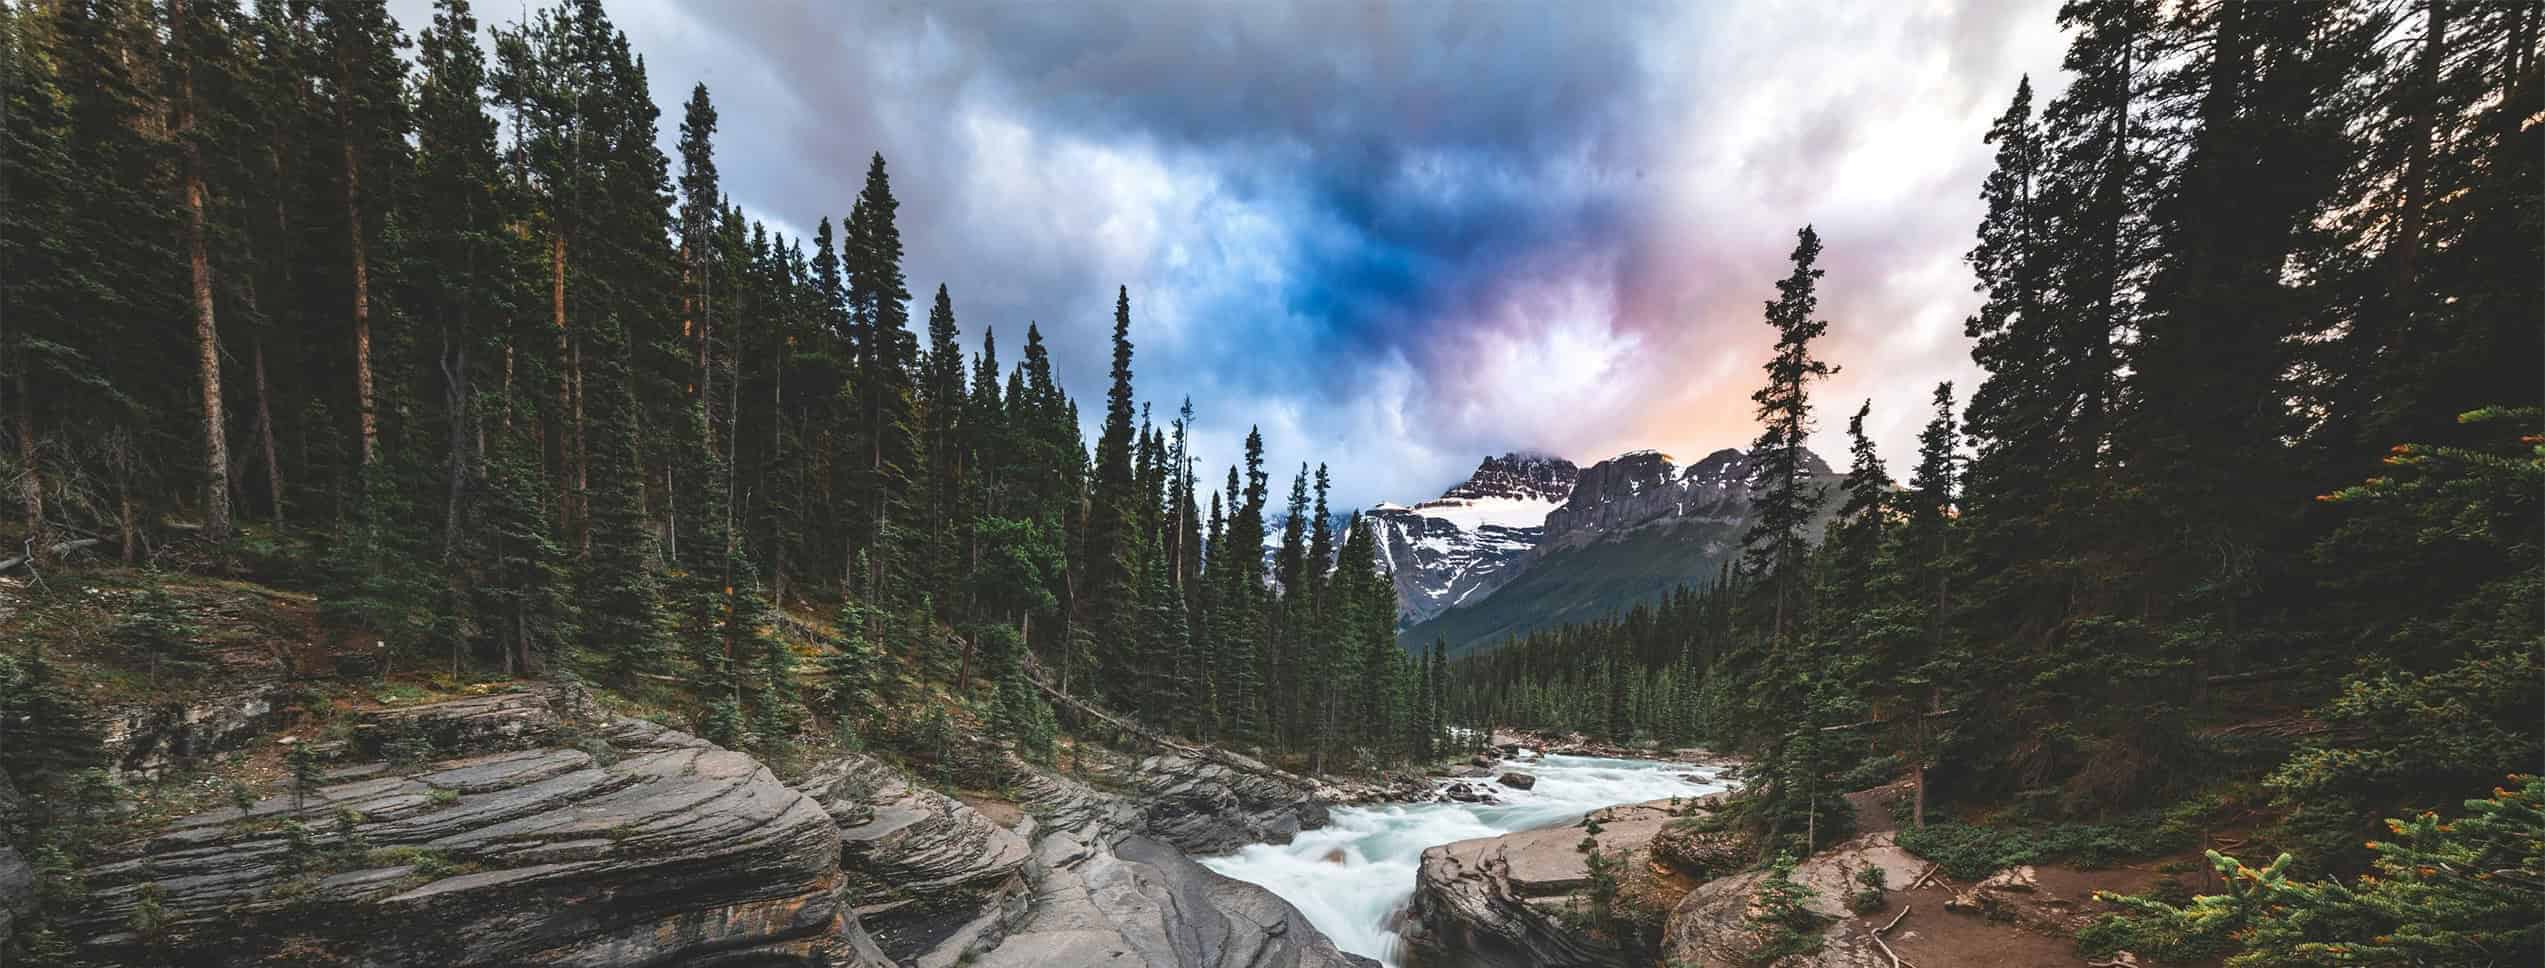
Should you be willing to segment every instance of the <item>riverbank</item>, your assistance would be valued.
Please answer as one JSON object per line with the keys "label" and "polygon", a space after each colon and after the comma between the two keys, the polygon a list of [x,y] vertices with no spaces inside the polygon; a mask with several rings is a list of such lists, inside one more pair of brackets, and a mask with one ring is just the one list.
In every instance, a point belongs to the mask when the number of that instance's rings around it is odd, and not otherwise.
{"label": "riverbank", "polygon": [[1689,801],[1726,790],[1725,767],[1674,761],[1541,754],[1513,739],[1514,754],[1466,765],[1495,774],[1433,777],[1422,800],[1333,807],[1327,827],[1302,833],[1285,844],[1257,844],[1200,862],[1217,873],[1265,887],[1297,908],[1342,951],[1397,965],[1403,953],[1403,917],[1411,908],[1427,850],[1453,844],[1563,826],[1606,807],[1678,798]]}

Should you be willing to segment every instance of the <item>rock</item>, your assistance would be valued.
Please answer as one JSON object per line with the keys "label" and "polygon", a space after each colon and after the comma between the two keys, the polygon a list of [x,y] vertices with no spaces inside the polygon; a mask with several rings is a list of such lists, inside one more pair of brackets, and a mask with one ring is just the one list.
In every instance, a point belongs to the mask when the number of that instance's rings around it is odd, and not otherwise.
{"label": "rock", "polygon": [[1469,760],[1469,765],[1476,768],[1491,768],[1496,761],[1495,758],[1480,754],[1473,757]]}
{"label": "rock", "polygon": [[1242,966],[1285,966],[1289,968],[1377,968],[1374,962],[1341,953],[1292,906],[1262,887],[1217,875],[1155,837],[1137,832],[1148,816],[1140,808],[1066,778],[1028,770],[1016,784],[1019,801],[1034,818],[1040,836],[1024,874],[1033,887],[1032,904],[1016,915],[1004,944],[974,955],[968,964],[990,968],[1238,968]]}
{"label": "rock", "polygon": [[1450,770],[1448,776],[1459,778],[1478,778],[1489,777],[1493,775],[1493,771],[1488,767],[1469,765],[1461,765]]}
{"label": "rock", "polygon": [[5,950],[14,934],[15,922],[32,910],[34,902],[34,875],[30,864],[15,848],[6,844],[0,844],[0,950]]}
{"label": "rock", "polygon": [[420,744],[414,750],[479,753],[549,746],[572,746],[601,728],[605,715],[582,689],[568,686],[489,694],[422,705],[362,712],[355,721],[352,750],[362,756],[377,758],[397,743]]}
{"label": "rock", "polygon": [[6,773],[0,771],[0,951],[7,950],[17,920],[31,911],[34,903],[34,879],[32,867],[13,845],[25,834],[25,802]]}
{"label": "rock", "polygon": [[1983,890],[2029,894],[2039,891],[2038,874],[2032,865],[2019,865],[1999,872],[1982,880],[1977,886]]}
{"label": "rock", "polygon": [[1516,771],[1510,771],[1502,774],[1498,781],[1502,785],[1522,790],[1528,790],[1533,788],[1537,780],[1532,774]]}
{"label": "rock", "polygon": [[1731,831],[1706,831],[1682,828],[1665,830],[1652,841],[1651,852],[1656,859],[1699,881],[1725,876],[1753,865],[1759,856],[1759,849],[1754,839],[1742,833]]}
{"label": "rock", "polygon": [[1386,803],[1409,803],[1426,802],[1432,799],[1434,784],[1430,776],[1399,772],[1379,774],[1373,777],[1355,776],[1351,777],[1333,776],[1322,779],[1311,791],[1312,798],[1329,806]]}
{"label": "rock", "polygon": [[111,771],[120,777],[155,778],[172,769],[194,766],[209,756],[238,748],[282,724],[281,686],[269,680],[252,679],[250,683],[189,702],[160,702],[116,707],[106,710],[104,740]]}
{"label": "rock", "polygon": [[955,964],[966,955],[998,945],[1004,936],[1003,909],[1026,888],[1022,870],[1032,853],[1025,839],[949,796],[909,783],[898,771],[861,753],[821,764],[792,784],[818,801],[840,827],[842,872],[859,919],[889,957],[898,962],[923,965]]}
{"label": "rock", "polygon": [[2014,923],[2050,932],[2073,931],[2071,920],[2075,906],[2073,901],[2041,891],[2037,869],[2030,865],[2019,865],[2001,871],[1957,892],[1944,906],[1947,911]]}
{"label": "rock", "polygon": [[1645,846],[1675,818],[1665,800],[1598,811],[1601,833],[1591,836],[1581,824],[1451,843],[1427,849],[1421,858],[1406,943],[1421,961],[1498,968],[1531,968],[1535,966],[1623,966],[1650,963],[1648,953],[1573,928],[1563,916],[1588,884],[1587,856],[1580,848],[1582,839],[1593,836],[1604,853],[1638,865]]}
{"label": "rock", "polygon": [[1231,754],[1225,754],[1249,769],[1178,755],[1154,755],[1134,761],[1119,759],[1100,760],[1095,768],[1109,780],[1137,791],[1131,799],[1145,815],[1141,830],[1189,853],[1199,855],[1225,853],[1253,843],[1286,843],[1301,830],[1322,827],[1328,822],[1328,809],[1312,783]]}
{"label": "rock", "polygon": [[[886,963],[841,900],[839,828],[816,801],[784,785],[754,759],[653,724],[618,719],[602,725],[593,750],[543,747],[442,762],[405,776],[387,772],[318,788],[300,805],[287,796],[184,818],[155,836],[114,849],[122,859],[86,871],[92,902],[67,925],[89,956],[112,963],[137,963],[160,944],[180,947],[188,965],[224,966],[280,963],[443,966],[757,963],[838,966]],[[147,906],[157,911],[149,938],[141,937],[135,915]]]}
{"label": "rock", "polygon": [[[1797,865],[1791,878],[1815,892],[1806,907],[1825,920],[1822,949],[1812,954],[1793,956],[1778,963],[1781,968],[1886,968],[1892,963],[1871,940],[1872,925],[1845,910],[1846,897],[1861,887],[1854,878],[1865,866],[1883,867],[1887,882],[1900,890],[1927,867],[1926,863],[1894,844],[1890,832],[1862,836],[1809,857]],[[1766,873],[1754,871],[1704,882],[1684,896],[1667,919],[1661,956],[1669,963],[1690,968],[1746,968],[1759,939],[1748,918],[1755,889]]]}
{"label": "rock", "polygon": [[30,819],[26,801],[5,772],[0,770],[0,842],[22,843],[29,832]]}

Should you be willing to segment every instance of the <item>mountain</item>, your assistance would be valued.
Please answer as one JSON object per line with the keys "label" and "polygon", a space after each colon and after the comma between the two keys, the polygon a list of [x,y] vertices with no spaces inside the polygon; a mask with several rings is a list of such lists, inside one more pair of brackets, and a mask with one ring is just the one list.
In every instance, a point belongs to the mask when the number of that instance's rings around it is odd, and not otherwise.
{"label": "mountain", "polygon": [[1410,506],[1382,503],[1366,514],[1376,534],[1379,564],[1391,573],[1399,597],[1401,621],[1418,622],[1456,605],[1489,596],[1511,576],[1508,565],[1537,546],[1549,514],[1562,506],[1574,490],[1578,466],[1561,458],[1513,453],[1484,459],[1473,474],[1438,497]]}
{"label": "mountain", "polygon": [[[1415,617],[1399,638],[1411,646],[1446,638],[1454,655],[1474,652],[1531,630],[1601,617],[1658,597],[1681,584],[1709,582],[1739,554],[1742,537],[1751,524],[1748,456],[1725,448],[1681,470],[1668,454],[1647,450],[1623,454],[1579,470],[1562,503],[1546,511],[1533,543],[1525,550],[1500,556],[1487,586]],[[1820,457],[1806,453],[1805,469],[1824,490],[1823,519],[1836,510],[1840,477]],[[1808,528],[1816,536],[1820,521]]]}

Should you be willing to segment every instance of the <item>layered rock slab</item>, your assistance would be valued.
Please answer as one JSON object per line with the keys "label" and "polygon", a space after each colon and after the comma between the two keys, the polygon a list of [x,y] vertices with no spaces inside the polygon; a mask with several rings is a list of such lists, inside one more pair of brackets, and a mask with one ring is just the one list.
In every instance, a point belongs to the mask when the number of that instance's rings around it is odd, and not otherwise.
{"label": "layered rock slab", "polygon": [[1406,935],[1409,946],[1428,960],[1497,968],[1551,968],[1555,966],[1623,966],[1638,963],[1635,953],[1606,938],[1589,935],[1566,922],[1564,915],[1590,883],[1584,839],[1594,840],[1605,855],[1636,864],[1654,837],[1679,816],[1670,800],[1594,810],[1601,832],[1593,834],[1582,824],[1525,831],[1431,847],[1423,853],[1411,912],[1416,927]]}
{"label": "layered rock slab", "polygon": [[1033,851],[1024,838],[951,797],[910,783],[902,774],[870,756],[858,754],[823,763],[795,781],[795,786],[813,796],[840,828],[842,872],[857,915],[887,955],[900,962],[924,965],[946,964],[1001,942],[1011,904],[1026,889],[1023,870]]}
{"label": "layered rock slab", "polygon": [[841,899],[839,828],[819,804],[783,784],[752,758],[652,724],[623,720],[605,726],[606,743],[587,749],[534,748],[446,762],[403,776],[374,769],[369,777],[182,819],[154,837],[119,847],[121,859],[88,871],[94,902],[70,925],[90,954],[110,963],[138,962],[174,950],[190,965],[333,964],[362,966],[625,965],[878,965],[884,963]]}
{"label": "layered rock slab", "polygon": [[1029,771],[1017,783],[1020,802],[1039,836],[1024,874],[1033,887],[1031,906],[1017,917],[1005,942],[968,962],[991,968],[1131,968],[1374,968],[1375,962],[1340,952],[1292,906],[1261,886],[1226,878],[1194,862],[1175,846],[1145,832],[1149,819],[1139,806],[1067,778]]}

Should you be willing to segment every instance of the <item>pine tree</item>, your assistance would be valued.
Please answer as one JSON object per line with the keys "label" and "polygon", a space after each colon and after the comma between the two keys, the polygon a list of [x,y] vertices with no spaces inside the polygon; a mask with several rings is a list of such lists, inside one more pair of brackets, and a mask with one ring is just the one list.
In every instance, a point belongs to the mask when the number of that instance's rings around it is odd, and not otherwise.
{"label": "pine tree", "polygon": [[171,137],[177,143],[179,199],[184,215],[184,234],[196,348],[204,463],[204,538],[217,543],[228,540],[232,531],[229,465],[220,340],[215,307],[215,270],[211,255],[219,217],[212,179],[217,147],[225,138],[229,120],[218,92],[234,54],[222,9],[203,0],[174,0],[167,9],[170,78],[165,84],[171,99]]}
{"label": "pine tree", "polygon": [[405,63],[399,52],[406,43],[382,4],[319,5],[314,55],[328,73],[326,110],[331,114],[339,162],[333,172],[344,234],[351,303],[349,314],[354,349],[353,370],[359,449],[364,465],[380,459],[380,404],[373,342],[374,292],[372,273],[388,200],[396,197],[398,174],[406,166]]}
{"label": "pine tree", "polygon": [[898,531],[910,518],[908,503],[913,459],[918,446],[912,413],[916,340],[907,327],[909,293],[901,267],[902,246],[896,220],[898,203],[892,194],[884,159],[879,153],[872,158],[861,194],[847,224],[842,259],[847,274],[851,325],[850,346],[855,356],[859,409],[857,440],[863,452],[855,503],[864,516],[858,544],[867,561],[863,594],[880,602],[897,600],[907,564]]}
{"label": "pine tree", "polygon": [[659,578],[651,567],[656,558],[655,542],[643,508],[635,393],[619,356],[624,336],[611,326],[588,332],[597,351],[586,371],[604,404],[592,418],[594,455],[602,471],[591,501],[591,554],[584,566],[578,598],[583,605],[582,642],[586,654],[618,682],[631,682],[637,674],[662,672],[668,651]]}
{"label": "pine tree", "polygon": [[962,532],[961,503],[965,477],[970,471],[961,435],[965,413],[965,360],[958,342],[959,333],[948,291],[940,284],[927,321],[928,345],[922,364],[924,372],[920,387],[926,429],[928,521],[927,566],[933,583],[941,583],[956,571],[957,541]]}
{"label": "pine tree", "polygon": [[[495,124],[482,110],[481,92],[489,84],[484,55],[476,40],[477,23],[466,0],[441,0],[432,26],[422,33],[415,101],[417,190],[435,202],[416,207],[415,256],[443,269],[416,281],[417,299],[440,324],[434,361],[442,377],[440,418],[444,429],[443,498],[439,559],[450,605],[444,614],[461,613],[474,596],[467,586],[473,571],[464,559],[471,491],[488,474],[475,450],[482,438],[482,416],[472,410],[481,395],[475,373],[499,356],[512,281],[502,231],[505,218]],[[471,614],[464,624],[483,630],[521,616]],[[453,674],[462,666],[467,635],[451,635]],[[500,651],[507,670],[529,653],[510,644]],[[271,461],[271,426],[263,434]],[[259,392],[260,410],[270,394]],[[511,639],[525,638],[517,627]],[[501,512],[518,516],[518,507]]]}
{"label": "pine tree", "polygon": [[1933,394],[1934,415],[1920,434],[1919,461],[1911,479],[1905,514],[1890,565],[1901,574],[1915,610],[1924,612],[1922,647],[1894,660],[1900,690],[1915,704],[1914,725],[1905,745],[1913,784],[1912,822],[1923,829],[1927,796],[1927,769],[1938,745],[1929,716],[1943,710],[1943,688],[1963,675],[1960,658],[1948,640],[1955,563],[1953,545],[1959,441],[1952,382],[1939,383]]}
{"label": "pine tree", "polygon": [[1815,266],[1822,246],[1816,232],[1808,225],[1798,232],[1798,243],[1791,256],[1795,271],[1777,284],[1781,297],[1767,304],[1766,321],[1779,332],[1775,353],[1764,368],[1769,381],[1752,395],[1763,429],[1753,445],[1750,487],[1756,521],[1744,538],[1744,567],[1749,574],[1765,580],[1772,598],[1774,638],[1784,639],[1796,605],[1805,540],[1804,527],[1820,505],[1820,487],[1807,479],[1803,459],[1805,440],[1812,428],[1808,383],[1836,372],[1836,368],[1810,355],[1810,341],[1826,333],[1827,322],[1813,318],[1817,308],[1816,284],[1824,271]]}
{"label": "pine tree", "polygon": [[1133,547],[1139,503],[1134,464],[1134,400],[1132,384],[1132,344],[1129,338],[1130,311],[1126,287],[1118,290],[1112,340],[1112,366],[1105,417],[1096,447],[1092,489],[1089,496],[1081,573],[1085,582],[1083,619],[1103,641],[1120,649],[1098,658],[1098,665],[1110,677],[1127,675],[1133,658],[1130,644],[1137,634],[1134,619],[1139,589],[1130,582],[1136,558]]}
{"label": "pine tree", "polygon": [[541,479],[536,445],[527,438],[527,424],[520,429],[496,430],[486,455],[481,494],[468,530],[474,546],[467,557],[479,562],[480,573],[472,588],[478,600],[478,624],[495,646],[501,672],[506,675],[538,675],[575,637],[575,612],[565,593],[570,586],[570,567],[562,548],[555,542],[549,490]]}

